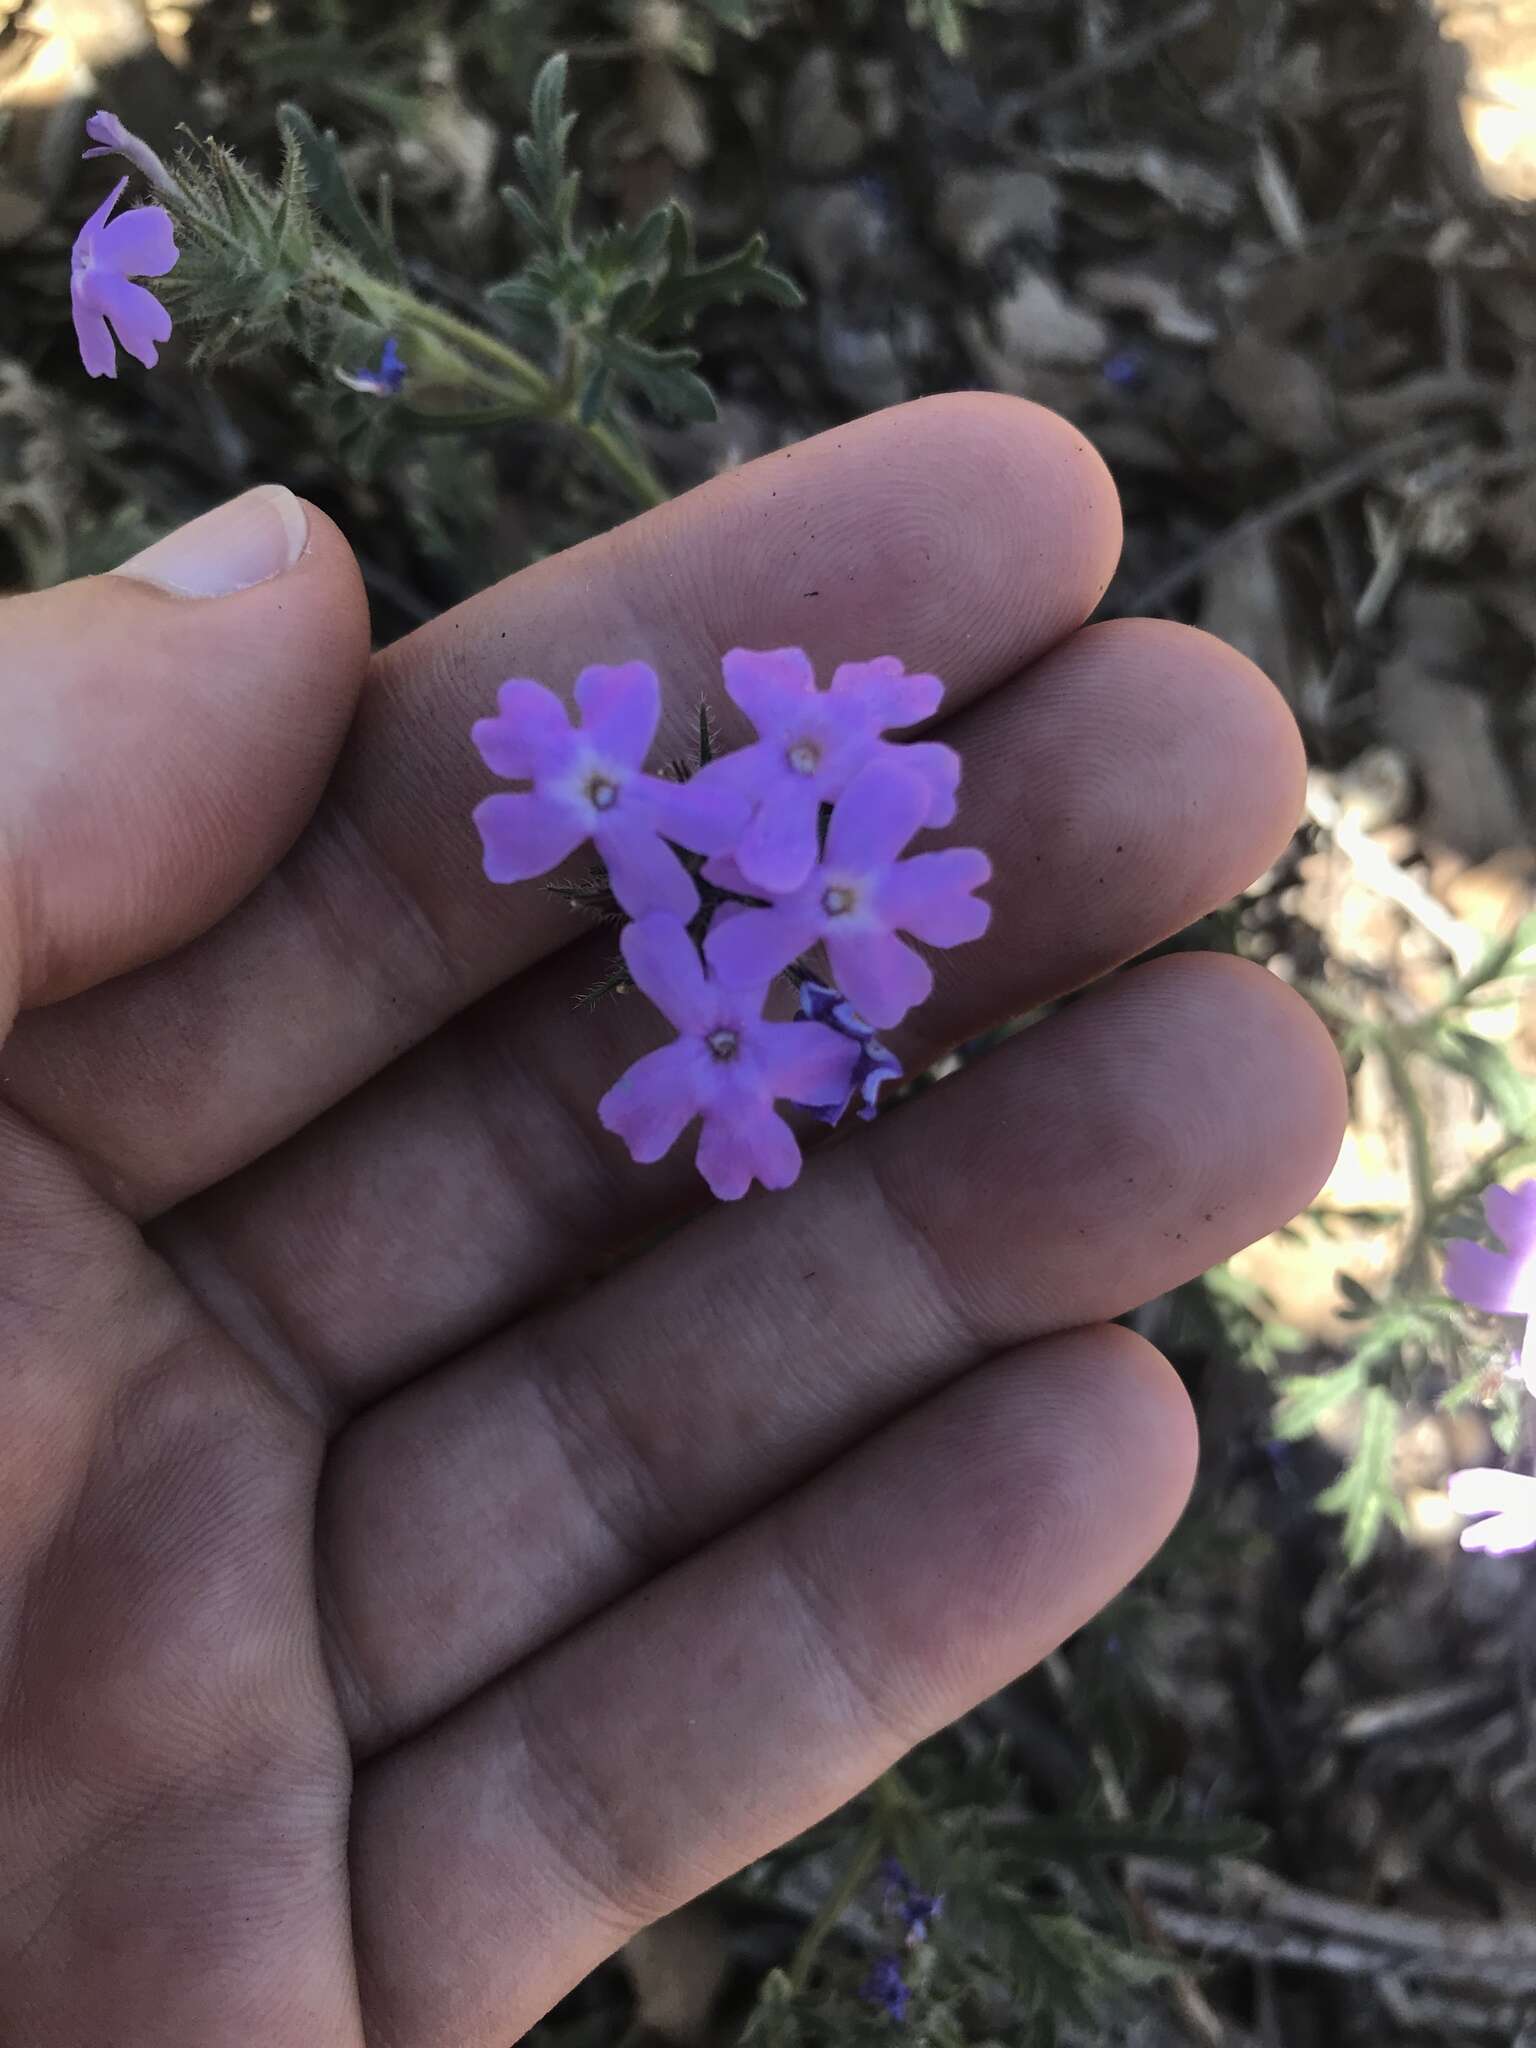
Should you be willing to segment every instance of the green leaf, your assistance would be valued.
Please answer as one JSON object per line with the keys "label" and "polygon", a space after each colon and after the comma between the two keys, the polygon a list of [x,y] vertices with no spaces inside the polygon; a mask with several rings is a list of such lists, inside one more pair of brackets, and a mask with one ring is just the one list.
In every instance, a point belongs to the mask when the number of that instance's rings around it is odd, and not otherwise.
{"label": "green leaf", "polygon": [[374,273],[391,282],[399,281],[400,267],[392,247],[366,215],[343,162],[335,135],[318,130],[305,111],[294,103],[284,103],[277,114],[281,133],[299,152],[312,199],[323,217]]}
{"label": "green leaf", "polygon": [[1507,1130],[1521,1134],[1531,1125],[1533,1110],[1531,1084],[1517,1070],[1504,1048],[1467,1030],[1448,1028],[1438,1035],[1433,1050],[1442,1063],[1470,1078],[1482,1100]]}
{"label": "green leaf", "polygon": [[603,344],[604,360],[615,376],[640,391],[656,411],[665,418],[698,422],[712,421],[717,415],[713,392],[693,368],[699,357],[689,348],[657,349],[624,337],[608,337]]}
{"label": "green leaf", "polygon": [[793,310],[805,302],[797,284],[766,261],[766,237],[755,234],[738,248],[706,265],[696,263],[691,223],[682,209],[674,204],[668,234],[667,269],[655,285],[650,305],[633,330],[638,335],[683,332],[703,308],[724,301],[738,303],[746,296],[757,296]]}
{"label": "green leaf", "polygon": [[1313,1433],[1324,1415],[1359,1392],[1364,1383],[1366,1368],[1357,1357],[1337,1368],[1323,1373],[1291,1376],[1281,1382],[1279,1403],[1274,1414],[1272,1426],[1276,1435],[1288,1441],[1299,1440]]}
{"label": "green leaf", "polygon": [[1354,1570],[1364,1563],[1374,1548],[1384,1521],[1390,1519],[1402,1526],[1403,1512],[1392,1484],[1392,1463],[1403,1412],[1399,1403],[1384,1387],[1368,1387],[1361,1404],[1359,1441],[1355,1453],[1338,1480],[1317,1499],[1318,1510],[1343,1517],[1342,1546],[1348,1566]]}
{"label": "green leaf", "polygon": [[1102,1815],[1016,1818],[995,1823],[1010,1854],[1033,1860],[1071,1862],[1089,1858],[1154,1856],[1171,1860],[1202,1862],[1225,1856],[1251,1856],[1259,1852],[1270,1838],[1265,1827],[1240,1817],[1207,1820],[1180,1817],[1154,1811],[1143,1817],[1133,1816],[1123,1821]]}

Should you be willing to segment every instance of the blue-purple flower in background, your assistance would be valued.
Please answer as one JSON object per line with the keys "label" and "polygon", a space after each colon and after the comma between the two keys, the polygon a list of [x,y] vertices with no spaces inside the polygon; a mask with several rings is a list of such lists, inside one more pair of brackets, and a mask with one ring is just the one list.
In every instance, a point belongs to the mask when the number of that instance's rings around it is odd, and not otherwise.
{"label": "blue-purple flower in background", "polygon": [[338,372],[341,382],[352,390],[369,396],[386,397],[397,396],[403,387],[409,367],[400,355],[396,338],[391,335],[384,342],[378,367],[365,367],[349,372]]}

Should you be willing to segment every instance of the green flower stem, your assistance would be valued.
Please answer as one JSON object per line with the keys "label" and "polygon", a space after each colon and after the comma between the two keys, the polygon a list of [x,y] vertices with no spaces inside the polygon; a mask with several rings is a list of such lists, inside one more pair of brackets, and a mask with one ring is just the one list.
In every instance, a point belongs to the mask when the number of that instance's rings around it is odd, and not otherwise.
{"label": "green flower stem", "polygon": [[787,1972],[790,1988],[797,1997],[804,1993],[826,1939],[872,1876],[881,1858],[884,1841],[883,1818],[877,1813],[864,1827],[841,1879],[827,1896],[799,1942]]}
{"label": "green flower stem", "polygon": [[368,276],[350,280],[354,288],[387,327],[410,338],[410,353],[436,360],[447,374],[483,393],[500,414],[552,420],[573,429],[639,506],[648,509],[667,502],[671,494],[649,463],[607,423],[582,423],[574,400],[546,373],[513,346],[442,309],[425,302],[408,290]]}
{"label": "green flower stem", "polygon": [[786,1974],[792,1992],[797,1996],[805,1992],[824,1942],[873,1875],[915,1801],[896,1767],[891,1769],[870,1787],[871,1815],[859,1837],[844,1875],[821,1905],[797,1947]]}

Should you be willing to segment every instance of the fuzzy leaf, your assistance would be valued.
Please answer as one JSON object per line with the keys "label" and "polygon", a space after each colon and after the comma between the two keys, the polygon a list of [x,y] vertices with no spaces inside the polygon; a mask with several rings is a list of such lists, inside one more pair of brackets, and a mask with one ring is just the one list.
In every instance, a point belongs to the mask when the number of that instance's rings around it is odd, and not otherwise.
{"label": "fuzzy leaf", "polygon": [[377,275],[392,282],[399,280],[399,265],[391,245],[365,212],[343,162],[334,133],[319,131],[305,111],[294,103],[284,103],[277,116],[283,137],[299,150],[313,203],[334,230]]}
{"label": "fuzzy leaf", "polygon": [[1343,1516],[1342,1546],[1348,1567],[1356,1570],[1373,1551],[1384,1520],[1391,1519],[1401,1527],[1404,1517],[1392,1483],[1392,1463],[1403,1409],[1384,1387],[1369,1387],[1361,1404],[1359,1440],[1354,1454],[1337,1481],[1316,1500],[1320,1511]]}

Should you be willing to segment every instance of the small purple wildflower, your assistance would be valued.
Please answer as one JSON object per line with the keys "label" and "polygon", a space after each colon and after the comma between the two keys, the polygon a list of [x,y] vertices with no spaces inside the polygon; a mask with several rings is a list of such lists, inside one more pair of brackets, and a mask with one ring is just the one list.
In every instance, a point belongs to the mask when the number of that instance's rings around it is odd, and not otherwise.
{"label": "small purple wildflower", "polygon": [[513,678],[500,686],[498,715],[477,721],[472,734],[483,759],[495,773],[532,786],[523,792],[494,794],[477,805],[473,816],[483,839],[485,873],[494,882],[525,881],[555,868],[589,838],[606,864],[613,893],[631,918],[662,911],[687,921],[698,910],[698,888],[668,840],[701,854],[719,854],[736,842],[747,820],[745,801],[727,790],[705,786],[702,776],[681,784],[644,773],[642,765],[660,720],[660,687],[655,672],[644,663],[633,661],[619,666],[589,666],[578,675],[574,692],[582,723],[573,728],[567,707],[556,694],[535,681]]}
{"label": "small purple wildflower", "polygon": [[877,1956],[857,1994],[863,2002],[883,2011],[894,2024],[900,2025],[905,2021],[911,1993],[903,1975],[900,1957],[894,1954]]}
{"label": "small purple wildflower", "polygon": [[1114,353],[1104,360],[1101,366],[1101,373],[1107,382],[1121,389],[1133,391],[1142,387],[1146,380],[1147,368],[1146,359],[1140,350],[1128,347]]}
{"label": "small purple wildflower", "polygon": [[168,339],[173,329],[169,312],[151,292],[129,279],[141,276],[161,277],[174,267],[179,257],[170,216],[161,207],[149,206],[134,209],[113,221],[111,215],[128,182],[126,175],[82,227],[72,249],[71,294],[74,323],[84,367],[92,377],[117,375],[116,341],[148,369],[158,361],[157,344]]}
{"label": "small purple wildflower", "polygon": [[127,128],[116,115],[106,110],[98,110],[85,123],[86,133],[97,146],[85,150],[82,154],[84,160],[119,155],[140,171],[157,190],[172,198],[183,196],[178,182],[155,151],[149,145]]}
{"label": "small purple wildflower", "polygon": [[887,1880],[886,1911],[898,1914],[905,1928],[905,1945],[909,1948],[918,1946],[928,1938],[932,1923],[942,1917],[945,1902],[942,1894],[929,1895],[918,1890],[902,1864],[894,1858],[888,1858],[881,1867]]}
{"label": "small purple wildflower", "polygon": [[[835,981],[858,1011],[880,1029],[893,1027],[932,991],[933,977],[927,965],[897,934],[903,931],[933,946],[950,947],[980,937],[989,926],[990,908],[971,893],[990,878],[990,863],[977,848],[953,848],[900,859],[901,851],[928,818],[930,792],[924,781],[893,761],[874,760],[856,776],[832,812],[822,862],[797,891],[717,925],[706,943],[707,956],[722,982],[763,986],[820,939],[825,941]],[[705,867],[706,877],[727,889],[741,884],[734,863],[715,861]]]}
{"label": "small purple wildflower", "polygon": [[767,1188],[782,1189],[797,1180],[802,1160],[794,1134],[773,1106],[777,1099],[816,1107],[844,1097],[856,1049],[827,1025],[764,1021],[762,1013],[769,986],[725,989],[708,973],[682,920],[656,913],[627,926],[620,941],[633,981],[678,1031],[676,1041],[637,1060],[599,1102],[598,1115],[603,1126],[623,1139],[637,1163],[651,1164],[668,1152],[694,1117],[703,1119],[696,1164],[714,1194],[722,1200],[737,1200],[757,1178]]}
{"label": "small purple wildflower", "polygon": [[369,396],[386,397],[399,395],[408,373],[408,366],[400,356],[396,339],[392,334],[384,342],[378,368],[363,367],[352,372],[338,372],[341,382],[352,390]]}
{"label": "small purple wildflower", "polygon": [[853,1042],[858,1052],[845,1099],[837,1106],[815,1111],[819,1118],[832,1126],[838,1123],[857,1098],[862,1103],[856,1114],[863,1120],[872,1120],[877,1112],[879,1090],[888,1082],[900,1079],[903,1069],[901,1061],[875,1035],[874,1029],[837,990],[814,980],[805,980],[800,989],[800,1019],[827,1024]]}
{"label": "small purple wildflower", "polygon": [[928,791],[927,825],[944,826],[954,818],[961,762],[953,749],[933,741],[894,747],[881,734],[931,717],[942,699],[943,685],[935,675],[908,674],[894,656],[838,666],[827,691],[819,690],[809,657],[798,647],[759,652],[739,648],[725,655],[722,665],[728,694],[753,722],[758,741],[710,765],[709,776],[744,795],[754,807],[752,820],[734,853],[741,873],[758,893],[778,896],[800,888],[816,863],[821,807],[840,798],[860,771],[877,759],[896,756]]}
{"label": "small purple wildflower", "polygon": [[1488,1187],[1482,1200],[1488,1227],[1507,1249],[1498,1251],[1461,1238],[1447,1243],[1444,1273],[1445,1290],[1471,1307],[1492,1313],[1518,1315],[1527,1318],[1519,1364],[1513,1372],[1536,1395],[1536,1299],[1536,1179],[1515,1188]]}
{"label": "small purple wildflower", "polygon": [[1449,1505],[1461,1516],[1485,1516],[1462,1531],[1461,1544],[1465,1550],[1504,1555],[1536,1547],[1536,1478],[1495,1468],[1473,1468],[1452,1473],[1448,1482]]}

